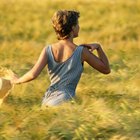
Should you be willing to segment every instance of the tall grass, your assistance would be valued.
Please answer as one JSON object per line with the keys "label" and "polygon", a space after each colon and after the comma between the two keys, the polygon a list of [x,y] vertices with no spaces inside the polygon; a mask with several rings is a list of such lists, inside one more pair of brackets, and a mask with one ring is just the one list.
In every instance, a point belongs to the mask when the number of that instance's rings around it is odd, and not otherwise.
{"label": "tall grass", "polygon": [[76,98],[72,101],[57,107],[47,108],[45,110],[41,109],[41,100],[50,82],[45,68],[37,79],[29,83],[15,86],[10,95],[9,95],[0,109],[0,140],[140,140],[140,77],[139,73],[140,67],[140,27],[140,2],[137,0],[134,1],[130,0],[127,1],[123,0],[114,1],[102,0],[88,0],[86,1],[82,0],[72,1],[54,0],[50,1],[44,0],[18,0],[1,0],[0,5],[0,66],[12,70],[20,76],[22,75],[30,69],[36,61],[43,47],[57,41],[55,34],[51,25],[51,18],[54,12],[59,9],[74,9],[80,11],[81,15],[79,20],[81,28],[79,37],[74,40],[77,44],[97,42],[101,43],[109,59],[111,68],[111,74],[107,75],[101,74],[86,64],[84,64],[84,71],[78,86]]}

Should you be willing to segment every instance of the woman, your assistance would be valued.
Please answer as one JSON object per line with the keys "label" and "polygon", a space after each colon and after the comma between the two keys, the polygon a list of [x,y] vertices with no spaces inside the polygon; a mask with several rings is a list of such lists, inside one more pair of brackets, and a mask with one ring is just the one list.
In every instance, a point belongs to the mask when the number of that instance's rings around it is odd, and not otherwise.
{"label": "woman", "polygon": [[[79,17],[79,12],[74,11],[60,10],[56,12],[52,18],[52,24],[57,36],[58,40],[58,42],[48,46],[43,49],[40,55],[38,60],[32,69],[20,78],[15,77],[12,79],[12,83],[15,84],[25,83],[34,79],[39,75],[43,68],[47,65],[48,71],[50,77],[51,83],[50,87],[48,88],[46,92],[43,100],[42,103],[43,106],[54,106],[63,103],[64,101],[72,99],[75,95],[75,92],[77,84],[80,78],[81,74],[83,70],[83,64],[85,60],[91,67],[92,67],[102,73],[106,74],[110,73],[109,63],[107,58],[100,45],[100,44],[95,43],[91,44],[85,44],[78,46],[74,44],[73,39],[77,37],[78,37],[79,29],[78,19]],[[91,53],[94,49],[95,50],[97,51],[98,57]]]}

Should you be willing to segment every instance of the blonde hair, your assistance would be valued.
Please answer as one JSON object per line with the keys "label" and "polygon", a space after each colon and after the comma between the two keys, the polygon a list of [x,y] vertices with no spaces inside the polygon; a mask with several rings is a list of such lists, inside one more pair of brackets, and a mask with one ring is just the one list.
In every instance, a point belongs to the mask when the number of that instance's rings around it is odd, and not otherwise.
{"label": "blonde hair", "polygon": [[80,17],[80,13],[76,11],[58,10],[60,11],[58,11],[55,13],[54,14],[52,18],[52,24],[57,36],[57,39],[60,40],[65,39],[70,37],[70,32],[72,31],[72,27],[75,26],[78,22],[78,18]]}

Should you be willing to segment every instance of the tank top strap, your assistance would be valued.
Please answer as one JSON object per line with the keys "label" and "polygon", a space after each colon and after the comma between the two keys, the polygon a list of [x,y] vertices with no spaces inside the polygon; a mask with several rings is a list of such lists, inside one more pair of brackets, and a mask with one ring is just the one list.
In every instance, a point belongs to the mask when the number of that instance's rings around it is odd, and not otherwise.
{"label": "tank top strap", "polygon": [[76,52],[75,53],[78,58],[82,58],[82,56],[83,46],[78,46]]}
{"label": "tank top strap", "polygon": [[46,47],[46,51],[48,63],[51,62],[55,63],[52,53],[51,49],[51,45],[49,45]]}

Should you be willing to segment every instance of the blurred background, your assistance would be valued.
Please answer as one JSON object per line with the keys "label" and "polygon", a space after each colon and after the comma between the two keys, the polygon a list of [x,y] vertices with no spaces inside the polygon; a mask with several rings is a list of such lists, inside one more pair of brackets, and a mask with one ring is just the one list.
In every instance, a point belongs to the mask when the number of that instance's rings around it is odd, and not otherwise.
{"label": "blurred background", "polygon": [[76,10],[80,12],[80,16],[79,20],[80,30],[79,37],[74,40],[76,44],[99,42],[102,46],[108,57],[110,63],[111,71],[110,75],[103,75],[87,65],[85,62],[84,67],[84,71],[77,88],[77,95],[76,99],[57,108],[47,108],[44,112],[40,109],[42,98],[50,82],[45,68],[36,80],[20,85],[15,86],[5,101],[0,109],[0,140],[73,140],[140,140],[140,62],[140,1],[138,0],[85,0],[29,0],[0,0],[0,69],[10,69],[20,76],[22,75],[32,68],[38,58],[41,51],[44,47],[57,41],[54,31],[51,24],[51,18],[54,12],[60,9]]}

